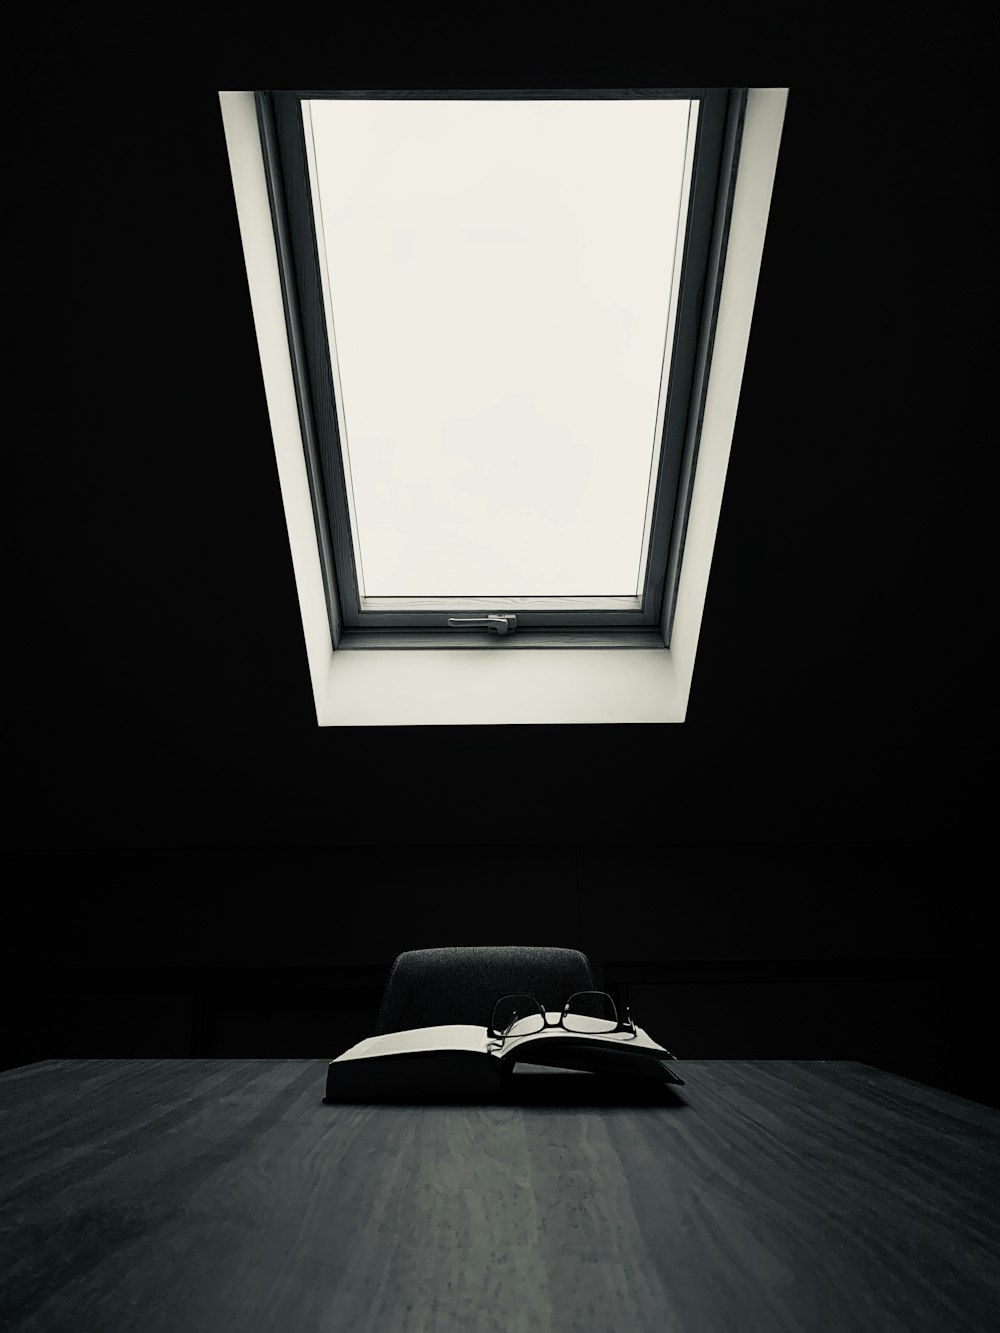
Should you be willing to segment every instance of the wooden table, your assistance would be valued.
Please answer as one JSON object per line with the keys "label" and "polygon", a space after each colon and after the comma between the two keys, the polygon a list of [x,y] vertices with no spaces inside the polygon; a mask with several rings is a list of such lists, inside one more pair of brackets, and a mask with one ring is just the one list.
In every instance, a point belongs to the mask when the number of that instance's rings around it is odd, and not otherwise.
{"label": "wooden table", "polygon": [[1000,1250],[1000,1113],[862,1065],[843,1062],[682,1062],[683,1089],[621,1096],[590,1076],[526,1070],[515,1076],[513,1103],[489,1106],[323,1106],[325,1061],[49,1061],[0,1074],[0,1329],[201,1333],[320,1333],[455,1333],[599,1330],[603,1333],[784,1333],[913,1333],[1000,1329],[996,1257]]}

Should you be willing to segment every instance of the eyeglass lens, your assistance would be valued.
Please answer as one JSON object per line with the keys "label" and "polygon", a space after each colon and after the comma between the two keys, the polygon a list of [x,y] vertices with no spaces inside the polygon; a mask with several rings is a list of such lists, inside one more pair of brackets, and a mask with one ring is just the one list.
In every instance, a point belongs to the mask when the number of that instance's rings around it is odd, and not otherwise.
{"label": "eyeglass lens", "polygon": [[525,994],[513,994],[500,998],[494,1007],[491,1027],[495,1033],[506,1036],[521,1036],[542,1031],[545,1025],[543,1014],[540,1004],[533,996]]}
{"label": "eyeglass lens", "polygon": [[[562,1015],[562,1027],[567,1031],[585,1033],[612,1032],[618,1025],[617,1014],[613,1000],[604,992],[589,991],[575,993],[567,1002]],[[542,1031],[546,1025],[542,1006],[536,998],[527,994],[513,994],[500,998],[494,1007],[491,1025],[492,1032],[508,1037],[528,1035]]]}
{"label": "eyeglass lens", "polygon": [[610,996],[603,992],[590,991],[577,993],[568,1000],[563,1018],[563,1026],[570,1031],[597,1033],[614,1031],[618,1024],[617,1015],[614,1003]]}

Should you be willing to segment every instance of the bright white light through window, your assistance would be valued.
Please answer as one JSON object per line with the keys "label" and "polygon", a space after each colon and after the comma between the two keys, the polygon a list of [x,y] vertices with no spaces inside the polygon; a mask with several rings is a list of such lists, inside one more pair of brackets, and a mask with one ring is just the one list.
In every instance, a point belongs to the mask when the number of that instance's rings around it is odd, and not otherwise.
{"label": "bright white light through window", "polygon": [[664,408],[665,360],[671,346],[697,104],[684,100],[316,100],[304,102],[305,130],[361,597],[561,598],[638,596],[641,588]]}

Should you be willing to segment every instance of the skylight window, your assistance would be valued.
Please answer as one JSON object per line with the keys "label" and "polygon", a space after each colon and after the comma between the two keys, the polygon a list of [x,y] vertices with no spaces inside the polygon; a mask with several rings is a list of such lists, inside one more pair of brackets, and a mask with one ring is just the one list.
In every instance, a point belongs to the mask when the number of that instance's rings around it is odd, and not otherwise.
{"label": "skylight window", "polygon": [[[221,92],[220,103],[316,716],[320,726],[683,722],[687,709],[746,357],[788,89],[552,89]],[[757,639],[745,652],[766,656],[767,643]]]}
{"label": "skylight window", "polygon": [[641,610],[680,285],[700,102],[690,98],[603,100],[309,99],[300,102],[358,609]]}
{"label": "skylight window", "polygon": [[[422,631],[422,646],[443,645],[480,615],[477,627],[531,634],[590,632],[589,647],[627,642],[599,637],[613,631],[645,632],[663,645],[677,583],[744,98],[741,89],[462,93],[271,92],[256,95],[333,639],[359,631]],[[346,646],[378,646],[370,634]]]}

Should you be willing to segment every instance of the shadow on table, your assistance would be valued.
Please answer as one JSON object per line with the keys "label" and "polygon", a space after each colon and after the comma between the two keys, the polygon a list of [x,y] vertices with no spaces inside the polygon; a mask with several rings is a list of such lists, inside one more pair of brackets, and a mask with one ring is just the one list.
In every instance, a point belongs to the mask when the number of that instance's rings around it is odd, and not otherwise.
{"label": "shadow on table", "polygon": [[615,1078],[607,1075],[525,1065],[519,1065],[505,1081],[499,1094],[495,1089],[446,1094],[439,1088],[410,1096],[399,1094],[353,1104],[436,1107],[476,1106],[554,1108],[590,1107],[604,1109],[646,1107],[683,1109],[687,1104],[678,1085],[651,1078]]}
{"label": "shadow on table", "polygon": [[515,1070],[506,1083],[504,1096],[496,1104],[539,1107],[628,1107],[649,1106],[682,1108],[687,1105],[680,1088],[676,1085],[654,1079],[638,1078],[615,1078],[605,1075],[521,1066]]}

